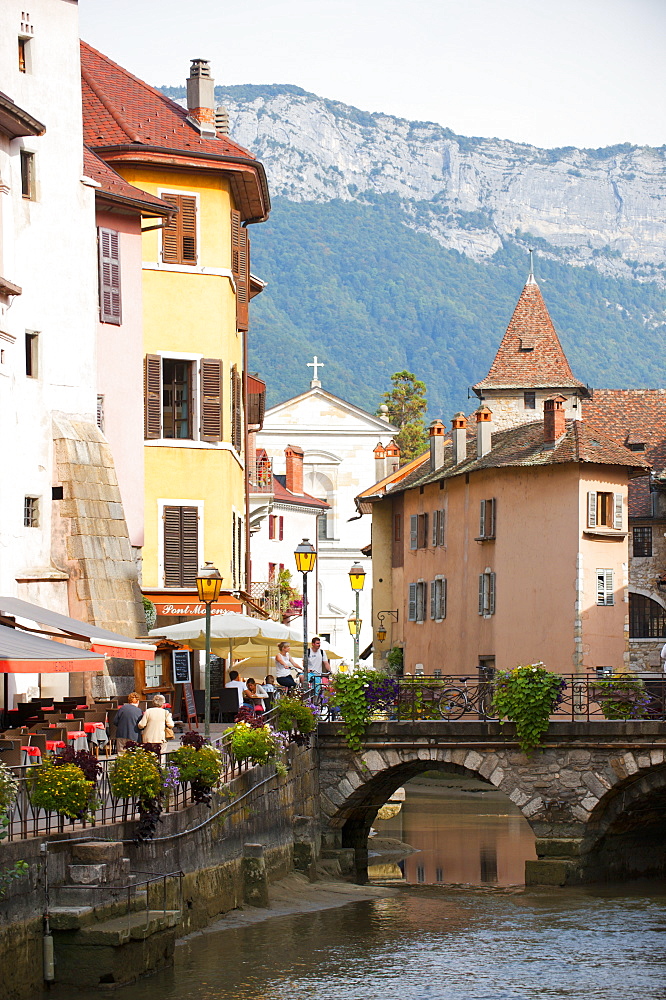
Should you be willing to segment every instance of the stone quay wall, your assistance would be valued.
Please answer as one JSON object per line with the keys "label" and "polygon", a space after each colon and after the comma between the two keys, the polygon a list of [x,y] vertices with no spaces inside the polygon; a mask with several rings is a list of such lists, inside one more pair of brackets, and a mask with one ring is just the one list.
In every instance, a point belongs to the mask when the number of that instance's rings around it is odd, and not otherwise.
{"label": "stone quay wall", "polygon": [[[225,913],[249,901],[247,885],[258,864],[247,861],[257,848],[245,849],[247,844],[263,846],[261,865],[268,883],[280,879],[295,869],[311,873],[319,850],[319,792],[315,750],[289,747],[289,774],[279,778],[273,765],[251,768],[214,795],[211,808],[200,805],[163,815],[154,839],[138,846],[133,843],[135,823],[96,826],[48,838],[36,838],[0,845],[0,868],[22,859],[29,863],[29,875],[13,883],[0,902],[0,966],[3,970],[0,1000],[32,1000],[42,989],[42,942],[46,884],[44,851],[48,846],[48,877],[51,888],[65,882],[74,842],[84,840],[122,841],[133,871],[161,874],[182,870],[182,915],[178,937],[205,927]],[[167,907],[176,909],[180,897],[175,879],[168,890]],[[162,884],[154,887],[155,905],[162,909]]]}

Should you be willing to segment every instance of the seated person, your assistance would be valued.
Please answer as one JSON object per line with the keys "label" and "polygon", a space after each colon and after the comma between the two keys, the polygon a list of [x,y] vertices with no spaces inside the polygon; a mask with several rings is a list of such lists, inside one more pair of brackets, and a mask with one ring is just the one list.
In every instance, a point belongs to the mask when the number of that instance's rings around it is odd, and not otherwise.
{"label": "seated person", "polygon": [[255,679],[251,677],[246,679],[246,688],[243,694],[243,704],[253,708],[257,711],[264,711],[265,707],[263,699],[266,695],[265,689],[261,686],[257,686]]}
{"label": "seated person", "polygon": [[240,708],[243,703],[243,696],[246,686],[244,681],[239,678],[239,674],[237,670],[231,670],[229,673],[229,681],[225,684],[225,688],[236,688],[238,693],[238,707]]}

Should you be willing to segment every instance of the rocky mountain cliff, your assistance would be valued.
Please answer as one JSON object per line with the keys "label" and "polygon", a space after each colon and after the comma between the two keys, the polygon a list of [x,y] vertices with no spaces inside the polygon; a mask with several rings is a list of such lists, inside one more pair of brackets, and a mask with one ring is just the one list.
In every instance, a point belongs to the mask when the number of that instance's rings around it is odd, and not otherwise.
{"label": "rocky mountain cliff", "polygon": [[435,123],[409,121],[378,113],[372,114],[287,86],[216,87],[216,95],[229,111],[232,136],[266,162],[272,192],[294,201],[363,200],[367,194],[394,195],[401,199],[407,224],[434,237],[440,244],[477,259],[493,255],[506,240],[524,234],[550,243],[553,253],[574,263],[592,263],[603,273],[666,278],[666,158],[666,146],[658,149],[625,145],[600,149],[543,149],[499,139],[465,138]]}
{"label": "rocky mountain cliff", "polygon": [[[405,366],[427,381],[431,416],[445,416],[460,407],[468,410],[467,387],[485,375],[527,275],[526,248],[537,248],[537,277],[576,375],[593,385],[611,387],[664,385],[663,342],[666,315],[666,148],[542,149],[505,140],[461,137],[442,126],[361,111],[290,86],[216,87],[216,98],[228,108],[231,136],[264,161],[275,206],[268,224],[252,227],[252,267],[269,285],[253,305],[251,361],[261,372],[270,358],[269,399],[272,403],[307,387],[306,355],[316,353],[325,360],[324,385],[360,405],[374,409],[391,373]],[[183,88],[163,88],[173,99],[184,99]]]}

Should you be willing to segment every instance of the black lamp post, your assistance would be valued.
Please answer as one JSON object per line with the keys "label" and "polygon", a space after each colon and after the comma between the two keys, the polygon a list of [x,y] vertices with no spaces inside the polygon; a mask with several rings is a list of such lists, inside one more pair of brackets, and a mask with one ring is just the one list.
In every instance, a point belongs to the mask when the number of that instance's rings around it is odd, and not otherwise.
{"label": "black lamp post", "polygon": [[307,574],[314,569],[316,558],[316,551],[308,539],[303,539],[294,552],[297,571],[302,574],[303,612],[303,669],[307,687],[308,680],[307,653],[308,644],[307,611],[308,602],[307,593]]}
{"label": "black lamp post", "polygon": [[200,570],[196,581],[199,600],[206,604],[205,677],[205,738],[210,738],[210,726],[211,704],[210,676],[211,640],[211,606],[219,597],[222,585],[222,579],[217,569],[210,562],[206,562],[204,568]]}
{"label": "black lamp post", "polygon": [[357,562],[354,563],[349,572],[350,583],[352,590],[355,594],[355,617],[348,620],[348,624],[350,631],[354,638],[354,669],[358,669],[359,653],[359,645],[361,624],[359,604],[360,598],[360,593],[363,589],[365,578],[365,571],[361,564]]}

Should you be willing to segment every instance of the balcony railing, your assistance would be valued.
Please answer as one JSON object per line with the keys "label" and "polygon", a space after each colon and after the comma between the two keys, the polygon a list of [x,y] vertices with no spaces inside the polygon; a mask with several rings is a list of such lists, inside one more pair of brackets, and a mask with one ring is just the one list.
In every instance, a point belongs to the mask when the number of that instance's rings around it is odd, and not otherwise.
{"label": "balcony railing", "polygon": [[273,493],[273,478],[272,461],[269,459],[261,459],[251,464],[249,473],[250,485],[250,493]]}

